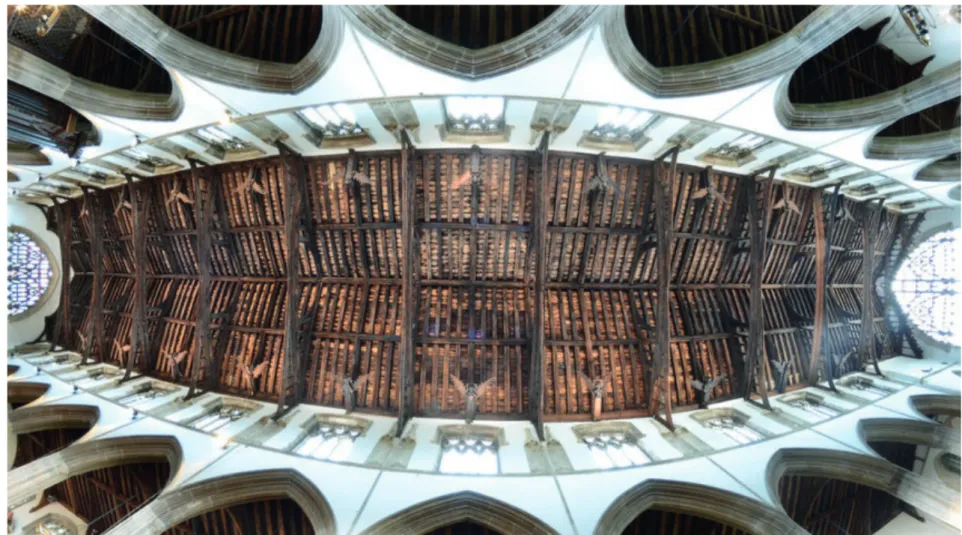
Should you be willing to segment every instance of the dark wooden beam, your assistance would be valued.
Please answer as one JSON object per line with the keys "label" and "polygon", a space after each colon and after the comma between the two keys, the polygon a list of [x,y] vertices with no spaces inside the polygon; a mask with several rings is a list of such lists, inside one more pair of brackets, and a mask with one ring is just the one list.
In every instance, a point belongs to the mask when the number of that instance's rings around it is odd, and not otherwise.
{"label": "dark wooden beam", "polygon": [[768,398],[768,384],[767,363],[764,359],[764,328],[765,314],[762,287],[763,272],[766,255],[766,243],[772,207],[771,199],[776,168],[772,167],[766,180],[762,186],[763,191],[760,208],[757,196],[757,183],[749,184],[747,188],[750,238],[750,280],[749,303],[749,331],[746,343],[746,367],[743,396],[745,400],[751,401],[755,389],[762,399],[762,406],[766,409],[772,410]]}
{"label": "dark wooden beam", "polygon": [[71,203],[54,200],[54,209],[56,214],[58,230],[60,234],[61,255],[60,308],[58,318],[59,325],[55,332],[55,343],[66,348],[68,342],[71,338],[72,333],[71,326],[70,274],[72,253],[72,230],[73,226],[72,207]]}
{"label": "dark wooden beam", "polygon": [[[127,174],[126,178],[126,190],[133,215],[133,239],[134,257],[133,261],[135,273],[134,302],[134,316],[131,326],[130,348],[127,359],[125,372],[121,382],[122,383],[130,379],[139,351],[146,353],[146,312],[147,290],[146,272],[148,268],[146,252],[146,221],[142,218],[141,207],[132,177]],[[141,361],[142,369],[147,361],[144,357]]]}
{"label": "dark wooden beam", "polygon": [[[654,323],[656,347],[652,359],[652,368],[648,391],[649,395],[648,407],[650,415],[662,423],[670,430],[674,431],[671,409],[671,393],[669,387],[669,381],[671,357],[670,340],[671,311],[670,305],[671,251],[673,224],[670,206],[672,186],[676,178],[679,147],[676,146],[657,159],[653,165],[654,195],[656,238],[656,261],[657,297]],[[667,173],[664,167],[665,159],[670,156],[671,160]],[[664,416],[658,413],[660,409],[664,409]]]}
{"label": "dark wooden beam", "polygon": [[544,395],[545,297],[545,284],[547,277],[546,252],[547,236],[547,186],[550,172],[549,149],[549,132],[544,132],[536,155],[538,162],[534,176],[534,192],[532,217],[533,229],[530,238],[529,253],[533,257],[534,272],[528,276],[527,287],[532,296],[533,305],[530,343],[529,400],[529,416],[534,425],[540,440],[544,440]]}
{"label": "dark wooden beam", "polygon": [[[830,263],[833,224],[837,210],[838,194],[841,184],[835,186],[829,205],[828,211],[823,210],[823,199],[821,193],[816,193],[813,202],[813,209],[815,220],[816,242],[815,246],[816,254],[816,295],[814,317],[814,329],[812,337],[812,351],[810,357],[810,366],[808,374],[808,382],[812,385],[818,385],[818,365],[827,344],[825,338],[827,334],[826,324],[827,318],[825,314],[829,282],[828,277],[828,267]],[[825,359],[826,375],[829,381],[830,389],[834,390],[834,379],[833,360],[830,356]]]}
{"label": "dark wooden beam", "polygon": [[90,339],[91,349],[83,354],[81,365],[87,364],[88,357],[92,357],[94,361],[104,362],[104,325],[103,302],[104,268],[104,241],[103,237],[104,221],[100,193],[83,188],[84,202],[87,208],[90,225],[91,247],[91,256],[94,270],[93,274],[90,313],[90,324],[91,330]]}
{"label": "dark wooden beam", "polygon": [[[210,230],[212,217],[213,197],[211,190],[205,198],[203,194],[205,184],[196,162],[190,160],[191,176],[194,189],[194,211],[197,230],[196,245],[197,268],[199,281],[197,297],[197,306],[196,325],[194,335],[194,351],[191,367],[190,387],[185,400],[189,400],[199,395],[198,384],[202,370],[206,369],[211,353],[210,305],[211,289],[211,234]],[[207,189],[212,190],[208,182]]]}
{"label": "dark wooden beam", "polygon": [[402,270],[401,356],[400,367],[398,410],[398,420],[395,431],[396,437],[401,437],[407,423],[414,414],[414,365],[417,310],[419,295],[417,275],[418,270],[419,246],[415,232],[416,222],[417,179],[416,174],[416,151],[406,131],[401,131],[401,221],[402,225],[401,240],[401,249],[404,255]]}
{"label": "dark wooden beam", "polygon": [[280,418],[302,401],[305,383],[305,363],[309,358],[311,336],[310,332],[313,310],[311,306],[302,317],[300,303],[301,291],[299,274],[300,266],[301,235],[310,236],[308,229],[310,225],[305,222],[307,202],[303,185],[305,181],[303,161],[297,158],[287,146],[279,143],[278,147],[284,166],[285,183],[284,194],[285,217],[284,222],[287,251],[286,274],[286,301],[284,356],[277,410],[274,416],[275,421]]}
{"label": "dark wooden beam", "polygon": [[876,205],[868,204],[864,205],[865,216],[862,222],[862,236],[863,240],[862,257],[862,292],[861,301],[860,363],[872,362],[877,375],[882,376],[878,361],[874,328],[875,288],[874,278],[875,268],[875,254],[877,237],[880,220],[882,213],[882,199]]}

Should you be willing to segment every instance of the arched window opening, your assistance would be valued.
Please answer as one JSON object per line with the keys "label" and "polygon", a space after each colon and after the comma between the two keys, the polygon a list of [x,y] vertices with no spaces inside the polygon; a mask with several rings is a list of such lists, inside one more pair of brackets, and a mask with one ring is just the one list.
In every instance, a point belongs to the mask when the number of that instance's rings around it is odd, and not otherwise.
{"label": "arched window opening", "polygon": [[845,533],[855,525],[862,526],[865,532],[874,533],[902,512],[903,502],[883,491],[846,481],[799,475],[786,475],[779,480],[779,498],[783,507],[793,521],[813,535],[834,535]]}
{"label": "arched window opening", "polygon": [[170,94],[173,86],[169,75],[166,70],[135,46],[77,6],[63,5],[27,5],[18,7],[8,6],[8,42],[74,75],[93,82],[118,88],[148,93]]}
{"label": "arched window opening", "polygon": [[[99,138],[96,128],[83,116],[70,107],[64,104],[14,82],[8,80],[8,121],[7,125],[8,141],[8,149],[27,151],[38,151],[42,148],[51,149],[75,158],[83,147],[97,143]],[[42,153],[38,155],[46,158]]]}
{"label": "arched window opening", "polygon": [[435,37],[456,45],[475,50],[498,44],[519,36],[544,20],[556,10],[559,6],[541,5],[466,5],[462,6],[418,5],[391,5],[387,7],[408,24]]}
{"label": "arched window opening", "polygon": [[211,511],[185,521],[164,532],[164,535],[193,535],[197,534],[244,535],[251,533],[283,533],[289,535],[312,535],[316,532],[309,519],[300,506],[291,498],[285,498],[240,504]]}
{"label": "arched window opening", "polygon": [[303,59],[316,43],[320,35],[323,19],[323,5],[147,5],[148,9],[165,23],[187,37],[222,51],[258,60],[294,64]]}
{"label": "arched window opening", "polygon": [[903,117],[878,133],[877,137],[896,136],[910,136],[930,134],[948,130],[960,125],[957,113],[960,107],[960,96]]}
{"label": "arched window opening", "polygon": [[623,530],[622,535],[643,535],[651,533],[670,533],[674,535],[699,535],[703,534],[750,535],[747,532],[711,519],[693,515],[668,511],[652,508],[645,511]]}
{"label": "arched window opening", "polygon": [[17,448],[12,468],[23,466],[44,456],[67,447],[75,442],[87,433],[91,427],[51,429],[17,435]]}
{"label": "arched window opening", "polygon": [[165,487],[170,475],[170,465],[165,461],[134,463],[91,471],[68,479],[59,483],[45,492],[41,505],[58,501],[88,524],[88,533],[103,533],[151,500]]}
{"label": "arched window opening", "polygon": [[453,524],[435,529],[423,535],[505,535],[500,532],[473,522],[467,521]]}
{"label": "arched window opening", "polygon": [[916,328],[938,342],[962,346],[962,328],[958,311],[962,304],[962,282],[958,274],[958,265],[962,259],[959,241],[962,236],[962,229],[952,229],[935,234],[909,253],[908,257],[899,268],[892,283],[892,290],[899,305]]}
{"label": "arched window opening", "polygon": [[636,49],[650,63],[656,67],[669,67],[693,64],[722,59],[747,51],[773,40],[789,31],[815,10],[817,6],[711,6],[633,5],[625,7],[626,23],[628,32]]}
{"label": "arched window opening", "polygon": [[[873,96],[896,89],[921,77],[925,62],[915,65],[909,64],[898,56],[889,48],[879,44],[879,37],[895,26],[886,27],[890,19],[895,25],[902,24],[900,15],[895,14],[892,18],[883,20],[871,28],[866,29],[856,28],[817,54],[805,61],[793,74],[788,89],[790,101],[794,103],[811,104],[846,101]],[[884,69],[877,66],[886,65]]]}
{"label": "arched window opening", "polygon": [[15,317],[27,313],[40,304],[46,296],[55,274],[51,257],[45,249],[41,247],[33,237],[26,232],[21,230],[11,229],[8,233],[8,314]]}
{"label": "arched window opening", "polygon": [[873,449],[876,453],[890,462],[908,471],[912,471],[921,472],[921,464],[916,471],[915,464],[917,445],[903,442],[877,441],[869,441],[868,446]]}

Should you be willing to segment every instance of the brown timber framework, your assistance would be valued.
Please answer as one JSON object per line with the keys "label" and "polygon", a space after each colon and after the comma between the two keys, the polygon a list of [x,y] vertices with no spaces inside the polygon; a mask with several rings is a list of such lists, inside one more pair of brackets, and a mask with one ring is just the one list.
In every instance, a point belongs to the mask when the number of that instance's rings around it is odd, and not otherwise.
{"label": "brown timber framework", "polygon": [[[743,177],[677,164],[671,151],[658,161],[604,158],[615,187],[587,188],[601,162],[597,156],[549,151],[544,141],[537,151],[416,150],[405,137],[403,151],[357,153],[351,161],[370,182],[344,179],[348,155],[305,159],[282,149],[280,157],[194,169],[106,190],[94,190],[62,207],[83,217],[71,218],[69,318],[59,318],[65,345],[151,376],[194,386],[194,392],[216,391],[281,403],[278,414],[300,403],[342,405],[342,378],[367,378],[356,392],[358,411],[401,416],[402,425],[412,416],[458,417],[462,406],[452,376],[467,384],[496,379],[479,400],[482,418],[530,418],[536,423],[591,419],[590,380],[606,380],[602,419],[660,414],[670,422],[671,407],[685,409],[714,400],[761,396],[850,372],[863,363],[900,353],[911,333],[884,288],[919,225],[921,215],[902,216],[829,193],[772,181],[767,170]],[[726,375],[706,399],[691,382]],[[267,362],[262,376],[246,382],[245,370]],[[169,357],[187,351],[177,368]]]}

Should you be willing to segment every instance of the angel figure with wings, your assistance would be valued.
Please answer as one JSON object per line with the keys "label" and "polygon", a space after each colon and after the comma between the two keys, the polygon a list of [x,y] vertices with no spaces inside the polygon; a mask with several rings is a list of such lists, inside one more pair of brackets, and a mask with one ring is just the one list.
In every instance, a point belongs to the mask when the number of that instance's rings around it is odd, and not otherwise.
{"label": "angel figure with wings", "polygon": [[171,378],[176,381],[181,375],[180,367],[181,363],[187,355],[188,351],[182,351],[175,354],[164,352],[165,357],[170,364],[171,368]]}
{"label": "angel figure with wings", "polygon": [[343,376],[341,388],[344,406],[347,413],[353,412],[357,405],[357,392],[374,374],[373,372],[352,380],[350,376]]}
{"label": "angel figure with wings", "polygon": [[243,386],[253,395],[255,391],[255,381],[261,377],[265,371],[269,363],[269,360],[265,360],[256,366],[256,367],[248,365],[242,365],[240,369],[242,373]]}
{"label": "angel figure with wings", "polygon": [[491,377],[479,385],[474,383],[470,383],[466,385],[456,376],[452,374],[450,376],[456,389],[465,401],[465,420],[468,424],[472,423],[478,413],[479,407],[478,399],[496,382],[496,377]]}
{"label": "angel figure with wings", "polygon": [[600,421],[603,401],[608,388],[609,383],[612,376],[612,370],[603,376],[592,379],[584,373],[579,370],[579,378],[584,389],[590,392],[592,399],[592,420],[596,421]]}
{"label": "angel figure with wings", "polygon": [[707,408],[709,402],[711,398],[711,393],[727,376],[727,374],[723,374],[714,378],[707,376],[703,377],[702,380],[692,380],[690,383],[699,395],[700,399],[699,408]]}

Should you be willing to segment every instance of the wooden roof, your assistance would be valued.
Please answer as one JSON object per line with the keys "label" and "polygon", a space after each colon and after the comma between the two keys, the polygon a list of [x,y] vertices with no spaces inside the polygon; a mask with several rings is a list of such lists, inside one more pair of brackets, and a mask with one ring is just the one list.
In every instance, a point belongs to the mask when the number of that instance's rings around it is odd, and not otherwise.
{"label": "wooden roof", "polygon": [[[744,395],[748,374],[743,356],[757,350],[748,341],[761,331],[758,363],[766,372],[764,393],[777,390],[777,362],[788,362],[786,387],[803,386],[812,369],[813,337],[824,309],[824,354],[838,356],[857,351],[834,376],[870,361],[873,348],[881,359],[901,351],[906,328],[877,281],[887,278],[921,216],[901,216],[881,210],[871,275],[864,279],[862,244],[869,236],[874,207],[767,179],[730,175],[679,165],[673,180],[669,164],[606,157],[607,170],[617,187],[585,191],[596,175],[598,156],[554,152],[477,150],[416,150],[408,171],[400,151],[356,154],[356,167],[367,179],[344,180],[348,155],[306,159],[282,152],[282,157],[195,169],[104,191],[89,190],[83,200],[61,205],[61,219],[71,221],[69,260],[75,272],[67,298],[71,315],[58,325],[61,344],[125,365],[133,327],[144,325],[134,368],[156,377],[275,402],[294,384],[284,404],[343,405],[342,378],[366,378],[358,388],[357,410],[385,414],[457,417],[464,406],[453,377],[467,384],[495,380],[479,399],[482,418],[590,419],[592,407],[587,378],[608,378],[601,417],[642,416],[652,412],[651,372],[664,354],[670,403],[677,408],[693,408],[700,399],[691,381],[727,375],[712,393],[712,401]],[[659,309],[658,177],[665,180],[668,273],[668,320]],[[831,240],[824,305],[819,305],[817,245],[821,226]],[[195,338],[208,305],[211,329],[206,350]],[[250,393],[243,369],[268,363]],[[872,296],[867,333],[861,331],[863,294]],[[310,325],[309,345],[297,345],[295,338],[301,320]],[[667,324],[670,352],[657,351],[657,334]],[[289,242],[298,246],[295,277],[288,276]],[[140,223],[125,205],[129,191],[136,193]],[[209,277],[197,244],[209,240]],[[143,320],[137,310],[137,281],[144,283]],[[166,357],[187,351],[178,374]],[[102,293],[95,291],[97,257],[102,257]],[[769,230],[752,241],[751,218]],[[758,249],[759,279],[752,278],[752,248]],[[143,263],[135,262],[139,240],[146,243]],[[405,211],[410,212],[412,237],[405,236]],[[298,303],[295,315],[286,316],[292,294]],[[79,333],[94,339],[92,348],[82,345]],[[752,289],[761,295],[752,316]],[[537,215],[544,212],[543,245]],[[544,280],[535,269],[543,258]],[[404,344],[414,349],[407,364]],[[102,216],[102,232],[92,232]]]}

